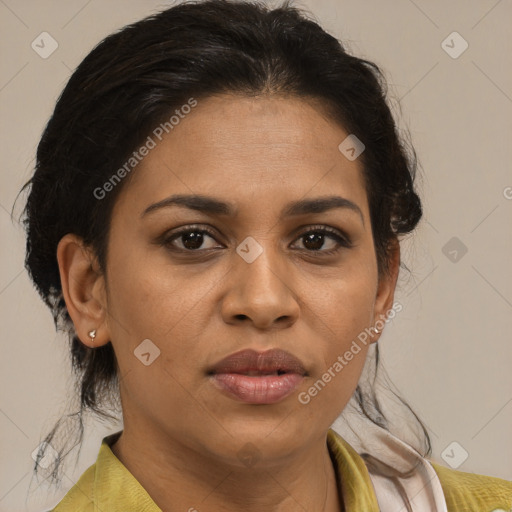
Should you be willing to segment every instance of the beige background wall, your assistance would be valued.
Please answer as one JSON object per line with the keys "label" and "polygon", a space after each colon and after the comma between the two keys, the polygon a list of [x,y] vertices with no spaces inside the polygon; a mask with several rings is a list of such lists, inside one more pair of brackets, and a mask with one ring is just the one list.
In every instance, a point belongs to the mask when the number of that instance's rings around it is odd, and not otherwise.
{"label": "beige background wall", "polygon": [[[415,237],[403,244],[403,258],[413,275],[402,274],[396,298],[405,308],[387,328],[380,342],[386,367],[398,389],[429,427],[434,447],[433,459],[446,464],[440,454],[455,440],[469,455],[457,469],[512,479],[512,166],[512,74],[510,70],[512,3],[504,1],[338,0],[309,0],[296,4],[310,8],[327,30],[346,41],[352,51],[378,63],[386,70],[394,97],[401,100],[402,114],[401,123],[409,127],[424,171],[420,188],[426,212]],[[1,125],[0,210],[0,305],[2,344],[0,363],[0,511],[44,510],[56,503],[96,457],[101,438],[113,429],[97,423],[89,429],[77,468],[68,468],[61,490],[46,497],[44,487],[27,496],[32,473],[31,453],[63,410],[69,383],[68,358],[64,337],[55,335],[51,316],[37,296],[23,268],[24,240],[21,228],[8,217],[16,194],[31,173],[38,138],[70,73],[98,41],[112,31],[171,3],[136,0],[0,0],[1,73],[0,78]],[[45,30],[59,43],[56,51],[44,60],[31,47],[31,42]],[[456,30],[470,46],[457,58],[452,58],[441,46],[443,39]],[[463,41],[452,36],[445,44],[453,55],[463,48]],[[462,243],[468,252],[460,258]],[[462,456],[456,445],[453,457]],[[456,245],[445,247],[454,236]]]}

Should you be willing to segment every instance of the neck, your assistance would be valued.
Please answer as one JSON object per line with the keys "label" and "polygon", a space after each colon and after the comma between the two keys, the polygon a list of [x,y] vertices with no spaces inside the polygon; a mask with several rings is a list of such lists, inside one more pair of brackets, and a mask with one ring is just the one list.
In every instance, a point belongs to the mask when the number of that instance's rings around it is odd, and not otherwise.
{"label": "neck", "polygon": [[143,439],[125,429],[118,440],[112,447],[112,451],[148,493],[156,504],[165,512],[185,511],[200,512],[204,510],[228,512],[243,510],[247,512],[295,512],[300,509],[315,512],[343,512],[343,507],[336,480],[336,476],[327,446],[325,437],[293,459],[272,466],[258,463],[258,468],[233,466],[187,447],[173,439],[144,435]]}

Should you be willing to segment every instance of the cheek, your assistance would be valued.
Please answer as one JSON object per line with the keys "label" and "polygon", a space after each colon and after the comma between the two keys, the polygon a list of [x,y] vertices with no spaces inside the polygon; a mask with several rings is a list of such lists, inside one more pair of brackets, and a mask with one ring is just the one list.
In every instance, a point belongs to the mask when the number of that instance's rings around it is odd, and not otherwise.
{"label": "cheek", "polygon": [[322,418],[330,424],[339,416],[349,401],[356,388],[364,366],[371,338],[364,330],[369,327],[370,312],[372,301],[372,295],[365,293],[334,293],[328,303],[330,307],[324,313],[322,324],[329,327],[316,338],[322,347],[322,364],[316,367],[299,397],[299,402],[308,409],[309,414],[315,416],[320,413]]}
{"label": "cheek", "polygon": [[377,273],[360,259],[354,258],[353,262],[340,270],[337,275],[334,274],[317,286],[314,296],[319,298],[309,303],[313,320],[317,318],[317,325],[330,341],[328,351],[331,357],[334,352],[338,353],[344,351],[344,347],[371,325],[376,295],[377,280],[373,275]]}
{"label": "cheek", "polygon": [[333,407],[339,411],[345,406],[356,387],[363,369],[371,339],[368,329],[371,325],[375,297],[376,277],[372,278],[374,272],[362,258],[356,263],[352,264],[341,277],[332,278],[323,285],[319,300],[310,303],[310,323],[316,335],[317,342],[321,344],[323,364],[315,369],[315,374],[312,380],[318,390],[312,389],[312,394],[316,394],[316,407],[325,408]]}
{"label": "cheek", "polygon": [[[200,300],[208,283],[197,283],[184,277],[183,268],[171,265],[164,261],[162,257],[155,258],[153,254],[154,250],[143,246],[138,250],[135,241],[130,251],[125,256],[116,258],[116,253],[112,253],[112,262],[109,274],[109,309],[112,315],[117,317],[123,324],[129,327],[128,334],[136,338],[150,338],[161,339],[178,325],[183,318]],[[121,252],[122,246],[116,252]]]}
{"label": "cheek", "polygon": [[[209,297],[208,291],[218,282],[219,276],[206,273],[193,275],[184,271],[182,267],[171,265],[151,256],[151,252],[146,249],[138,253],[133,247],[131,252],[126,252],[126,257],[119,257],[123,251],[112,252],[112,262],[108,271],[109,291],[108,305],[109,311],[109,325],[112,341],[121,370],[125,372],[134,369],[140,370],[141,362],[136,356],[143,341],[149,339],[155,348],[147,342],[145,344],[158,355],[152,370],[153,378],[160,382],[174,375],[182,382],[188,381],[194,373],[194,364],[201,360],[200,347],[198,341],[201,334],[205,329],[205,318],[211,317],[211,310],[205,311]],[[151,383],[147,382],[143,387],[151,387]],[[154,373],[158,371],[158,380]]]}
{"label": "cheek", "polygon": [[190,414],[197,414],[197,405],[187,390],[193,388],[190,381],[197,371],[197,354],[193,319],[200,307],[199,301],[204,293],[192,292],[200,287],[184,288],[185,278],[177,278],[181,273],[169,267],[158,267],[152,262],[137,257],[133,254],[113,264],[109,277],[109,324],[112,342],[119,366],[124,398],[129,397],[129,403],[156,419],[160,414],[167,420],[177,408]]}
{"label": "cheek", "polygon": [[329,324],[331,333],[329,338],[332,342],[325,344],[324,359],[324,367],[320,369],[320,378],[327,382],[330,389],[343,401],[344,397],[349,398],[356,386],[363,368],[367,352],[370,344],[371,338],[365,330],[369,328],[370,307],[372,303],[371,296],[354,294],[349,297],[341,296],[337,304],[336,310],[332,312]]}
{"label": "cheek", "polygon": [[340,343],[335,350],[331,351],[327,357],[328,362],[322,369],[309,379],[307,383],[297,396],[300,410],[304,416],[304,420],[317,422],[321,421],[324,425],[329,426],[336,420],[343,411],[352,397],[357,385],[366,360],[368,347],[362,344],[358,347],[348,343]]}

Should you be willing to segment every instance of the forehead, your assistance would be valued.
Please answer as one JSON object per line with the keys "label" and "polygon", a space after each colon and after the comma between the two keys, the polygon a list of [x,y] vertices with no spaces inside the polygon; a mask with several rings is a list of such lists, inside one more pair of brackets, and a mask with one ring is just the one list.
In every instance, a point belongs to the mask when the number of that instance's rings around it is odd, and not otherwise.
{"label": "forehead", "polygon": [[337,147],[349,134],[328,116],[322,104],[315,100],[292,97],[274,96],[249,97],[230,95],[219,95],[197,100],[197,105],[186,115],[182,115],[177,123],[159,138],[150,134],[155,144],[137,167],[131,178],[127,193],[136,202],[159,201],[169,195],[180,192],[191,193],[204,193],[227,198],[232,202],[254,202],[272,199],[273,204],[312,195],[326,195],[335,192],[356,202],[365,210],[366,197],[360,162],[348,160]]}
{"label": "forehead", "polygon": [[339,136],[346,135],[343,129],[327,117],[326,110],[318,100],[285,96],[264,96],[250,97],[235,95],[218,95],[199,100],[197,106],[172,132],[176,145],[181,141],[185,141],[189,144],[197,144],[196,151],[223,152],[253,152],[263,157],[272,153],[286,152],[287,156],[291,158],[293,151],[303,153],[312,149],[337,149]]}

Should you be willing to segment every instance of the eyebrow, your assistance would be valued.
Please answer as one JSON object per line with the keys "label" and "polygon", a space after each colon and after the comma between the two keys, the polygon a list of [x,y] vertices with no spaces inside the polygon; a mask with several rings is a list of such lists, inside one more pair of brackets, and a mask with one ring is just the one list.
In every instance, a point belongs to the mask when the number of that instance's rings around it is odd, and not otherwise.
{"label": "eyebrow", "polygon": [[[236,216],[238,209],[232,204],[212,197],[201,195],[173,195],[149,206],[142,212],[141,217],[160,209],[173,206],[180,206],[207,214],[211,215],[226,216]],[[359,215],[364,226],[364,218],[361,210],[358,205],[346,198],[339,196],[329,196],[312,199],[302,199],[288,204],[283,210],[281,214],[281,219],[285,217],[322,213],[337,208],[343,208],[351,210],[359,214]]]}

